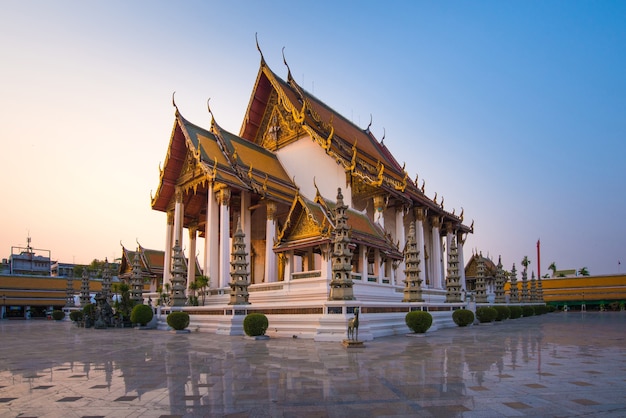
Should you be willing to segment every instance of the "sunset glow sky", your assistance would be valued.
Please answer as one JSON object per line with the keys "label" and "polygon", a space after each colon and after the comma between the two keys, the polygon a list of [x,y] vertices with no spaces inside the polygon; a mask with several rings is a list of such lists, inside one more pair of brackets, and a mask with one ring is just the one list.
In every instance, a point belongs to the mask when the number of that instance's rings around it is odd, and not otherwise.
{"label": "sunset glow sky", "polygon": [[208,97],[218,124],[238,134],[261,60],[255,44],[255,32],[269,67],[286,79],[282,48],[295,79],[306,89],[364,129],[373,120],[371,131],[390,149],[412,178],[425,179],[427,196],[444,196],[446,210],[464,208],[466,224],[475,223],[475,232],[465,243],[466,260],[477,250],[496,259],[500,254],[506,270],[528,255],[535,271],[537,239],[542,242],[541,275],[554,260],[560,270],[587,267],[592,274],[607,274],[626,269],[626,1],[417,1],[395,2],[192,1],[178,2],[148,1],[0,1],[0,84],[0,178],[2,182],[0,229],[0,258],[8,258],[12,246],[25,246],[29,233],[34,247],[51,250],[53,260],[81,263],[121,256],[120,242],[133,249],[137,239],[145,248],[164,249],[166,214],[150,210],[150,195],[158,186],[158,167],[164,160],[174,120],[172,92],[185,119],[209,129]]}

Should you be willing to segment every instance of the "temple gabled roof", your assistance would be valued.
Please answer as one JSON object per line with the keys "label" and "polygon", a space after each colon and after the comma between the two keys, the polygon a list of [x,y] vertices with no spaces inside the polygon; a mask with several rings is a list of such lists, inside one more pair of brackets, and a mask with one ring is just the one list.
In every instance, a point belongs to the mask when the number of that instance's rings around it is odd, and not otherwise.
{"label": "temple gabled roof", "polygon": [[478,262],[481,258],[484,263],[484,278],[495,277],[497,273],[497,267],[491,259],[487,257],[482,256],[482,254],[475,253],[466,265],[465,268],[465,273],[466,279],[473,279],[477,277],[477,270]]}
{"label": "temple gabled roof", "polygon": [[[325,199],[319,193],[313,202],[298,194],[295,198],[284,225],[280,231],[274,247],[275,251],[285,251],[293,249],[304,248],[332,242],[332,233],[334,229],[334,215],[336,202]],[[381,250],[387,257],[401,259],[402,255],[397,245],[393,243],[378,224],[371,222],[367,214],[348,208],[346,212],[348,226],[350,230],[351,243],[364,245]]]}
{"label": "temple gabled roof", "polygon": [[122,257],[119,269],[119,275],[120,279],[124,279],[128,278],[132,275],[133,265],[135,254],[139,253],[139,258],[141,266],[142,274],[144,278],[162,278],[164,269],[164,251],[148,249],[138,245],[137,250],[133,251],[126,248],[122,245]]}
{"label": "temple gabled roof", "polygon": [[255,144],[245,140],[221,128],[213,118],[210,132],[186,120],[176,109],[175,120],[163,169],[161,169],[159,185],[156,194],[152,199],[152,206],[154,210],[167,211],[173,200],[176,186],[183,183],[187,187],[206,187],[207,179],[239,189],[254,192],[277,201],[289,204],[293,199],[296,189],[275,154]]}
{"label": "temple gabled roof", "polygon": [[354,124],[298,85],[288,71],[287,81],[280,78],[269,68],[261,53],[261,63],[245,117],[240,132],[241,137],[271,150],[276,150],[304,136],[308,135],[345,169],[353,177],[374,190],[382,190],[400,202],[413,204],[429,208],[432,215],[440,215],[444,221],[452,221],[462,232],[472,232],[472,228],[462,224],[463,216],[444,210],[443,203],[438,203],[435,196],[432,200],[424,194],[424,187],[420,188],[409,176],[382,141],[376,139],[369,128],[362,129]]}

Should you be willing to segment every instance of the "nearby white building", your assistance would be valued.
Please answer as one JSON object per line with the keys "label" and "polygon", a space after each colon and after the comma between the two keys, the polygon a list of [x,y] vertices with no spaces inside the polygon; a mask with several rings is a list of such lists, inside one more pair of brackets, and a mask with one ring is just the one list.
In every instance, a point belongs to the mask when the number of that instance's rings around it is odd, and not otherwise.
{"label": "nearby white building", "polygon": [[[156,195],[152,199],[152,208],[166,213],[165,234],[164,284],[171,281],[173,247],[182,241],[185,228],[189,236],[188,257],[192,266],[199,251],[204,253],[203,271],[211,280],[204,306],[183,308],[192,314],[192,325],[207,331],[232,334],[241,332],[241,320],[245,312],[264,312],[270,320],[270,335],[297,335],[323,340],[339,340],[345,336],[345,324],[356,307],[361,309],[359,337],[366,339],[407,331],[403,316],[410,310],[428,309],[435,318],[434,328],[451,324],[451,311],[462,303],[446,303],[446,249],[452,248],[453,241],[458,244],[458,263],[463,266],[463,241],[473,229],[463,224],[463,214],[445,210],[443,202],[426,196],[423,182],[421,188],[368,128],[362,130],[300,87],[288,72],[286,82],[278,77],[266,64],[261,53],[260,68],[239,135],[224,131],[213,118],[210,129],[204,129],[186,120],[176,107],[174,124]],[[333,275],[333,243],[336,223],[335,208],[339,189],[343,195],[350,234],[352,293],[346,300],[330,300],[330,286]],[[244,234],[250,283],[248,305],[229,305],[232,239],[239,226]],[[404,247],[412,223],[419,254],[419,278],[423,301],[402,302],[405,288]],[[204,248],[199,248],[197,237],[204,238]],[[461,267],[460,278],[464,289],[464,272]]]}

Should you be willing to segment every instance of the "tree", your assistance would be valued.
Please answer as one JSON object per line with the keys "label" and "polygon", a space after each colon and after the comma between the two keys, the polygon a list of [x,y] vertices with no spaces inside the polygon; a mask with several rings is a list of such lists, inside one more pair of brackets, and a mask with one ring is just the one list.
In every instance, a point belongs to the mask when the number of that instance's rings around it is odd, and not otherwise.
{"label": "tree", "polygon": [[189,289],[191,293],[189,297],[189,305],[196,306],[198,305],[198,299],[196,295],[196,291],[199,289],[199,285],[197,280],[195,280],[190,283],[189,284]]}
{"label": "tree", "polygon": [[529,259],[528,260],[528,256],[524,256],[523,261],[522,259],[521,263],[524,267],[525,271],[526,271],[529,264],[531,263]]}
{"label": "tree", "polygon": [[552,262],[547,269],[552,270],[552,277],[555,277],[556,275],[557,268],[555,262]]}
{"label": "tree", "polygon": [[206,288],[208,287],[210,279],[209,277],[205,275],[200,275],[196,280],[199,286],[199,289],[201,289],[202,293],[201,292],[202,298],[202,305],[204,306],[205,302],[206,292]]}
{"label": "tree", "polygon": [[581,267],[583,268],[579,269],[578,274],[584,276],[589,276],[590,274],[587,268],[588,267]]}

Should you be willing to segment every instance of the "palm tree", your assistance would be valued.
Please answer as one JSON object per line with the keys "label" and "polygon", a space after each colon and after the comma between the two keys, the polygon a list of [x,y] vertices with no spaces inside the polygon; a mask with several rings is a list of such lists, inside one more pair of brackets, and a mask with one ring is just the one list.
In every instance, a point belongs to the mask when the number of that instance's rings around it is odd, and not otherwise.
{"label": "palm tree", "polygon": [[206,292],[206,288],[208,287],[210,279],[207,275],[202,275],[196,278],[196,282],[198,283],[199,287],[202,291],[202,305],[204,306],[205,302]]}
{"label": "palm tree", "polygon": [[552,277],[555,277],[556,275],[557,268],[555,262],[552,262],[547,269],[552,270]]}
{"label": "palm tree", "polygon": [[197,299],[196,292],[199,288],[199,285],[197,280],[192,281],[194,282],[189,283],[189,289],[191,292],[191,296],[190,294],[189,298],[190,305],[197,306]]}
{"label": "palm tree", "polygon": [[579,275],[585,276],[589,276],[590,274],[587,268],[588,267],[583,267],[578,271]]}
{"label": "palm tree", "polygon": [[524,267],[525,270],[527,270],[528,265],[531,263],[529,259],[528,260],[528,256],[524,256],[523,261],[522,259],[521,263]]}

